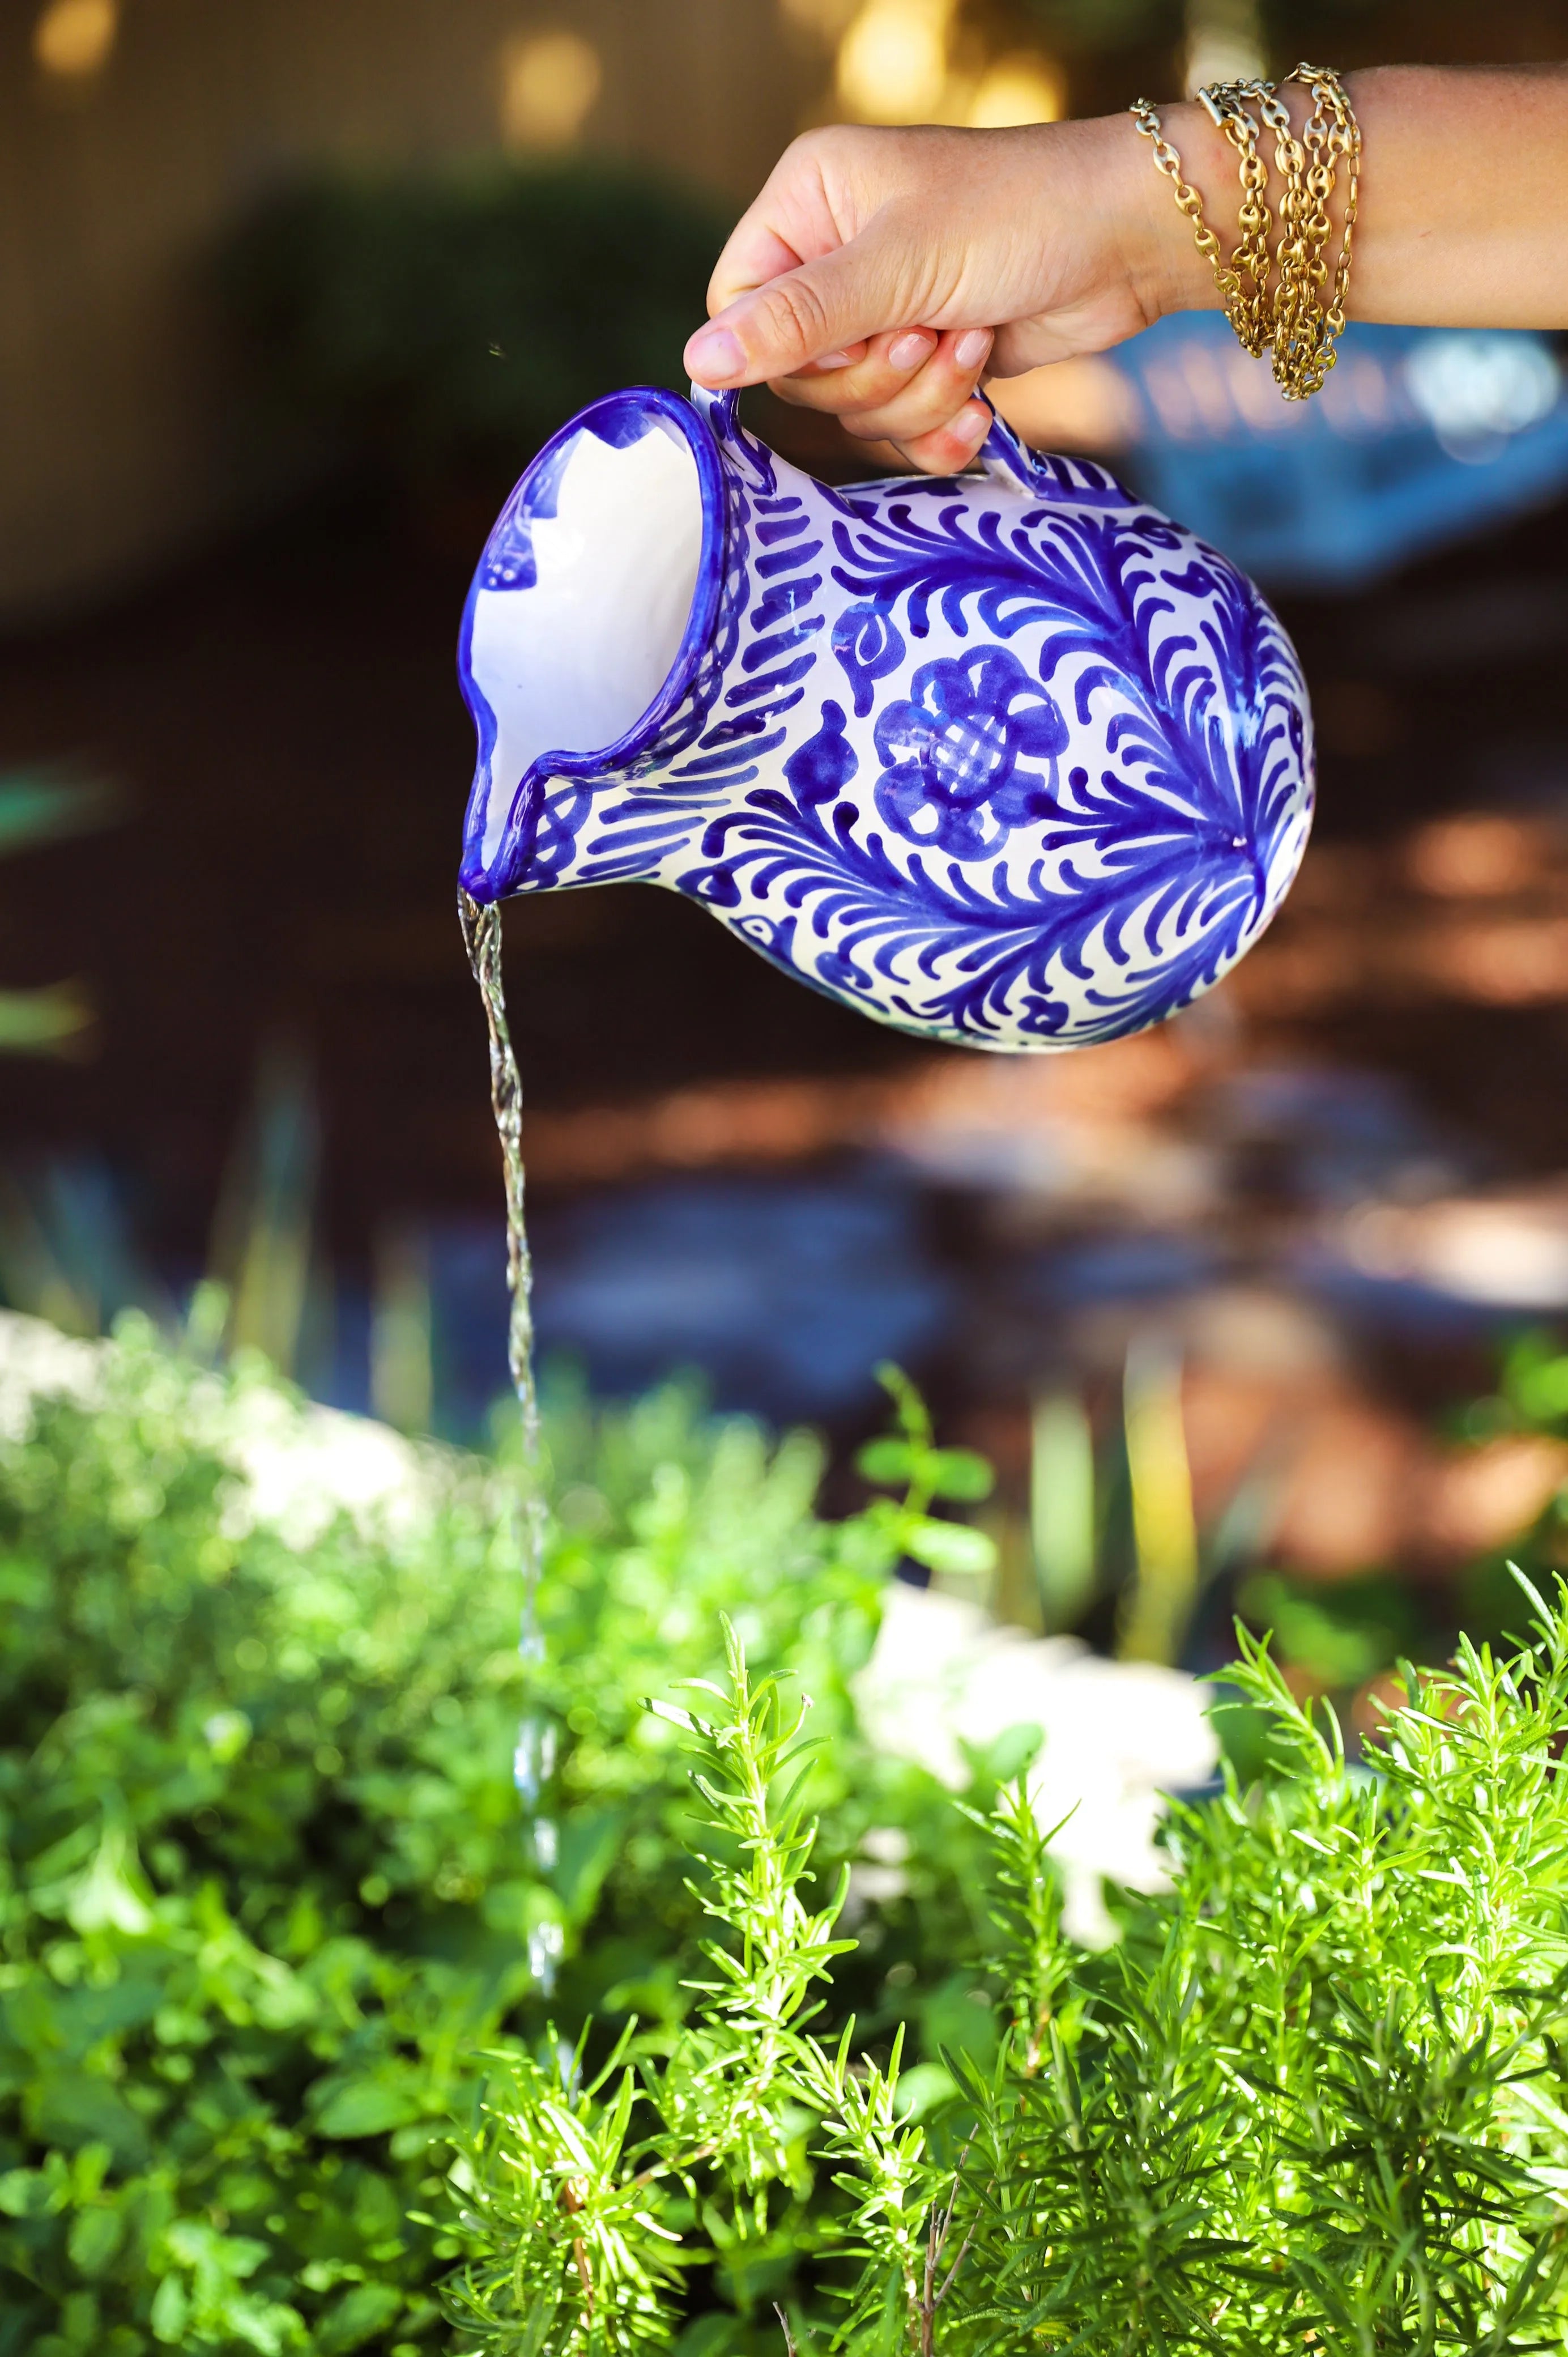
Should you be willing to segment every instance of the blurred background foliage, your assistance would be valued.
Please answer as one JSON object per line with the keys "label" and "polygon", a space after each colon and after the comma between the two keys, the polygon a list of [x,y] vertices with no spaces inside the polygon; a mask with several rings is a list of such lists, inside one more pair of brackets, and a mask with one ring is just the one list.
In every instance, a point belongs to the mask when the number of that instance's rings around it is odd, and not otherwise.
{"label": "blurred background foliage", "polygon": [[[804,0],[521,12],[478,0],[451,14],[440,44],[395,0],[370,39],[279,0],[215,14],[117,0],[48,0],[15,24],[4,103],[18,161],[17,431],[0,457],[0,562],[60,565],[9,585],[0,846],[16,971],[48,977],[0,1001],[0,1044],[71,1050],[17,1069],[0,1128],[0,1286],[11,1302],[89,1334],[134,1304],[175,1331],[205,1279],[218,1347],[258,1350],[315,1393],[416,1430],[473,1436],[499,1379],[493,1148],[474,1086],[475,1022],[444,901],[468,745],[448,678],[451,624],[490,502],[539,441],[586,398],[630,378],[671,382],[723,230],[793,130],[830,118],[1040,121],[1296,55],[1538,58],[1560,37],[1557,11],[1514,0],[1487,13],[1343,0]],[[777,985],[653,895],[586,894],[519,912],[512,938],[542,1238],[541,1323],[603,1389],[693,1358],[747,1407],[827,1422],[846,1504],[884,1352],[917,1359],[955,1432],[983,1440],[1000,1477],[984,1513],[1000,1567],[973,1589],[1010,1620],[1138,1656],[1210,1661],[1236,1598],[1289,1618],[1303,1661],[1369,1685],[1397,1642],[1441,1645],[1480,1546],[1469,1526],[1439,1547],[1413,1508],[1440,1415],[1481,1391],[1500,1333],[1568,1308],[1559,1275],[1426,1277],[1420,1218],[1515,1173],[1541,1178],[1568,1156],[1548,1071],[1564,1037],[1562,601],[1552,519],[1373,598],[1302,599],[1294,612],[1323,724],[1324,839],[1274,936],[1177,1044],[983,1083]],[[1305,1312],[1289,1348],[1341,1357],[1312,1407],[1341,1417],[1334,1484],[1380,1500],[1316,1553],[1285,1462],[1293,1364],[1262,1439],[1216,1469],[1192,1433],[1210,1375],[1182,1321],[1246,1287]],[[1533,1523],[1562,1475],[1548,1448],[1492,1517],[1498,1533]],[[830,474],[865,461],[781,407],[766,430]],[[1373,1269],[1353,1231],[1364,1211],[1410,1225],[1407,1259]],[[94,835],[99,772],[126,776],[125,826]],[[1528,1420],[1466,1440],[1502,1467],[1505,1441],[1559,1435]],[[1386,972],[1355,963],[1399,918],[1410,933]],[[1441,461],[1470,481],[1484,470],[1469,446]]]}
{"label": "blurred background foliage", "polygon": [[[46,770],[0,772],[0,857],[66,839],[102,825],[114,814],[115,796],[104,782]],[[0,989],[0,1052],[75,1056],[81,1052],[94,1017],[91,1001],[84,983],[73,980],[24,990]]]}
{"label": "blurred background foliage", "polygon": [[249,223],[228,253],[224,276],[242,339],[243,382],[263,398],[274,428],[325,443],[333,458],[423,487],[505,490],[520,457],[603,391],[641,382],[685,389],[679,361],[728,222],[717,201],[642,171],[570,161],[390,178],[342,177],[285,190]]}

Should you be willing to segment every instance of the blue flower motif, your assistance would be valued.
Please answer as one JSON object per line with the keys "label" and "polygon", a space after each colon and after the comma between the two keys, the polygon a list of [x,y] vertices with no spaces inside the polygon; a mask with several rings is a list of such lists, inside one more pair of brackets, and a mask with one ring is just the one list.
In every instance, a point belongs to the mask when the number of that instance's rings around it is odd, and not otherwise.
{"label": "blue flower motif", "polygon": [[[914,674],[911,697],[890,705],[876,722],[875,746],[885,767],[875,789],[875,805],[884,821],[907,840],[971,860],[999,849],[1015,826],[1048,816],[1053,808],[1054,764],[1069,739],[1058,703],[1007,650],[992,647],[959,658],[935,660]],[[1053,765],[1047,777],[1019,768],[1023,759]]]}

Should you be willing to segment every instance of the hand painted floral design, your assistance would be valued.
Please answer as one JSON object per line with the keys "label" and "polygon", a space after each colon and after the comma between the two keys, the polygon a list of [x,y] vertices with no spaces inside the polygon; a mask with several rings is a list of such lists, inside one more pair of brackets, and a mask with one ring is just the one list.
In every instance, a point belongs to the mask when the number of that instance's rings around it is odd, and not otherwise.
{"label": "hand painted floral design", "polygon": [[[890,704],[877,720],[875,743],[885,768],[874,792],[882,820],[906,839],[966,859],[984,856],[1003,844],[1015,826],[1051,815],[1056,759],[1068,744],[1068,730],[1057,702],[1007,650],[993,647],[929,663],[914,673],[909,698]],[[1045,774],[1020,766],[1026,760],[1051,765]]]}
{"label": "hand painted floral design", "polygon": [[1294,651],[1258,594],[1219,555],[1136,501],[1089,462],[1003,451],[1004,465],[957,483],[927,478],[827,490],[773,457],[720,404],[710,418],[725,475],[724,585],[714,632],[682,708],[639,753],[599,773],[543,780],[497,859],[490,893],[643,877],[686,893],[785,972],[903,1030],[987,1049],[1055,1050],[1120,1038],[1165,1017],[1214,985],[1268,922],[1299,862],[1312,812],[1311,722]]}

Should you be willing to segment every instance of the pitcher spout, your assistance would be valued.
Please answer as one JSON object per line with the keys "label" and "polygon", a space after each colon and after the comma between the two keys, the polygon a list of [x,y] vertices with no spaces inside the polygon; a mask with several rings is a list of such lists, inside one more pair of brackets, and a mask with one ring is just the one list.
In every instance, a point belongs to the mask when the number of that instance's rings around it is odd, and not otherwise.
{"label": "pitcher spout", "polygon": [[[459,647],[459,680],[479,741],[459,877],[467,892],[484,904],[520,891],[607,879],[595,859],[591,811],[615,807],[667,759],[714,629],[724,580],[726,519],[724,473],[707,422],[679,395],[643,387],[593,403],[545,444],[515,487],[489,538],[465,608]],[[624,834],[617,874],[627,875]]]}

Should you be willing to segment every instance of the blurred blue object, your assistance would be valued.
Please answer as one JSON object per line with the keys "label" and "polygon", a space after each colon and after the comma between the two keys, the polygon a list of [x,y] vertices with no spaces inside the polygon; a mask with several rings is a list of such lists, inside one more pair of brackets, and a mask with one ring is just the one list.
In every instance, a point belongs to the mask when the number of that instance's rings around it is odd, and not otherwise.
{"label": "blurred blue object", "polygon": [[1035,1312],[1052,1314],[1106,1305],[1150,1304],[1223,1281],[1228,1273],[1223,1247],[1217,1241],[1157,1231],[1076,1238],[1033,1254],[1017,1268],[1015,1298]]}
{"label": "blurred blue object", "polygon": [[914,1357],[938,1340],[948,1319],[948,1288],[923,1254],[918,1198],[909,1187],[878,1170],[811,1181],[746,1178],[669,1181],[593,1199],[549,1213],[538,1222],[538,1319],[541,1348],[581,1354],[597,1388],[633,1391],[680,1364],[703,1368],[721,1406],[744,1407],[779,1418],[836,1414],[861,1405],[875,1390],[871,1371],[880,1359]]}
{"label": "blurred blue object", "polygon": [[1246,355],[1220,314],[1175,314],[1109,356],[1135,391],[1140,415],[1130,468],[1140,490],[1249,571],[1270,582],[1331,589],[1369,582],[1424,551],[1552,498],[1568,482],[1568,404],[1562,370],[1546,338],[1529,333],[1439,330],[1351,324],[1341,339],[1339,361],[1318,396],[1305,403],[1285,403],[1266,363]]}
{"label": "blurred blue object", "polygon": [[[718,1178],[651,1183],[542,1210],[532,1222],[541,1353],[569,1352],[584,1361],[596,1391],[633,1392],[680,1366],[703,1370],[718,1405],[782,1420],[853,1411],[875,1395],[872,1370],[881,1358],[913,1359],[940,1340],[950,1319],[950,1287],[928,1257],[918,1191],[879,1166],[814,1178]],[[431,1257],[438,1335],[458,1324],[478,1338],[480,1281],[487,1303],[498,1296],[499,1239],[466,1254],[438,1236]]]}

